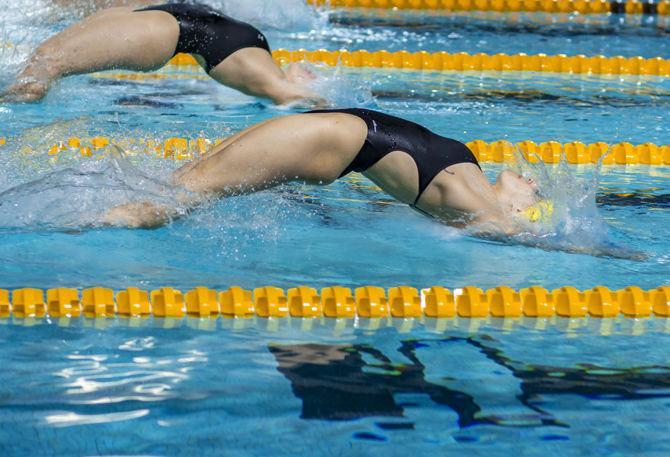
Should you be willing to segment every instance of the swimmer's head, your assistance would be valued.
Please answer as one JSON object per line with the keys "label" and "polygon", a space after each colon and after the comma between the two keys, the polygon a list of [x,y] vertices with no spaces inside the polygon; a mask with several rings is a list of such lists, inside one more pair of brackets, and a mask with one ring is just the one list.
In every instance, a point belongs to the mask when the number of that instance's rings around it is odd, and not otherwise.
{"label": "swimmer's head", "polygon": [[[537,184],[533,178],[527,177],[509,170],[506,170],[500,173],[494,186],[503,209],[506,213],[525,218],[529,220],[537,215],[532,210],[540,201]],[[538,216],[535,220],[539,220]]]}
{"label": "swimmer's head", "polygon": [[523,211],[523,217],[524,217],[531,222],[538,222],[543,223],[549,221],[554,211],[554,207],[552,202],[548,200],[542,200]]}

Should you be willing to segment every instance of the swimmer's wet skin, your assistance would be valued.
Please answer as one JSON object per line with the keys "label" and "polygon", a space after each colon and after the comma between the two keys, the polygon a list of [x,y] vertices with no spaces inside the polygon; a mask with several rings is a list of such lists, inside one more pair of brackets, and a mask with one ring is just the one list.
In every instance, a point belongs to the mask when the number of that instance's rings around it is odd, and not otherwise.
{"label": "swimmer's wet skin", "polygon": [[[329,111],[317,111],[276,118],[253,126],[233,136],[195,161],[180,168],[173,175],[173,183],[201,196],[199,200],[256,192],[290,181],[326,184],[353,171],[361,172],[394,198],[455,227],[467,227],[475,233],[489,236],[514,234],[524,230],[530,217],[524,212],[537,203],[537,187],[533,180],[509,171],[502,172],[495,183],[490,183],[483,174],[472,152],[462,143],[438,135],[415,123],[371,110],[346,109]],[[164,208],[135,202],[112,209],[103,222],[108,225],[139,227],[152,227],[170,220]]]}
{"label": "swimmer's wet skin", "polygon": [[126,69],[136,71],[153,71],[165,65],[178,52],[192,53],[214,80],[249,95],[267,98],[278,104],[302,101],[319,104],[323,100],[306,86],[313,75],[298,65],[290,65],[285,72],[273,60],[267,38],[252,25],[233,19],[207,6],[175,3],[145,7],[137,9],[122,7],[103,10],[64,30],[40,45],[14,83],[0,99],[4,101],[35,101],[44,97],[52,83],[61,77],[113,69]]}

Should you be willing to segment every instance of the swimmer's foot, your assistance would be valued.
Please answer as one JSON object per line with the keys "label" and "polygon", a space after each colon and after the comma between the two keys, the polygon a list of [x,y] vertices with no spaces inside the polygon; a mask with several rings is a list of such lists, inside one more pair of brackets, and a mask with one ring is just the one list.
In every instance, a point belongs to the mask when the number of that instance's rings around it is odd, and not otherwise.
{"label": "swimmer's foot", "polygon": [[324,108],[328,106],[328,102],[321,97],[311,92],[307,92],[298,96],[288,99],[286,99],[277,104],[284,106],[291,109],[319,109]]}
{"label": "swimmer's foot", "polygon": [[308,69],[303,65],[299,63],[292,63],[287,66],[285,72],[286,76],[289,81],[294,83],[301,84],[305,84],[316,79],[317,75]]}
{"label": "swimmer's foot", "polygon": [[5,91],[1,96],[0,94],[0,101],[14,103],[26,103],[37,102],[44,98],[48,90],[49,86],[47,83],[30,78],[17,81]]}
{"label": "swimmer's foot", "polygon": [[174,208],[158,204],[148,201],[140,201],[112,207],[102,218],[102,224],[106,226],[130,228],[153,229],[168,224],[176,215]]}
{"label": "swimmer's foot", "polygon": [[322,108],[327,106],[327,100],[320,96],[309,86],[317,79],[317,75],[300,63],[293,63],[288,65],[285,71],[286,77],[290,84],[291,89],[286,91],[282,100],[277,103],[284,105],[289,105],[293,108]]}

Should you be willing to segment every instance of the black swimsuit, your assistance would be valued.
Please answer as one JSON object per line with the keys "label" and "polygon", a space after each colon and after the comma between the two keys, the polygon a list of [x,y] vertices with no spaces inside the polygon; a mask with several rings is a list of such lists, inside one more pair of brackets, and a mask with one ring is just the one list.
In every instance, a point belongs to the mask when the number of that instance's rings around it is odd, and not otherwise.
{"label": "black swimsuit", "polygon": [[365,122],[368,128],[367,138],[361,150],[352,162],[343,172],[340,177],[354,171],[363,172],[371,167],[388,154],[394,151],[401,151],[410,155],[416,164],[419,175],[419,192],[412,206],[415,206],[423,193],[435,177],[443,170],[452,165],[462,163],[471,163],[479,167],[478,161],[468,147],[459,141],[443,137],[433,133],[421,125],[399,118],[368,109],[337,109],[333,110],[316,110],[309,113],[341,113],[350,114],[360,118]]}
{"label": "black swimsuit", "polygon": [[249,24],[234,19],[204,5],[171,3],[141,8],[134,11],[164,11],[172,15],[180,25],[180,34],[175,54],[180,52],[184,53],[197,54],[203,57],[206,63],[206,69],[208,73],[215,67],[236,51],[246,48],[260,48],[270,52],[270,48],[264,35],[258,30]]}

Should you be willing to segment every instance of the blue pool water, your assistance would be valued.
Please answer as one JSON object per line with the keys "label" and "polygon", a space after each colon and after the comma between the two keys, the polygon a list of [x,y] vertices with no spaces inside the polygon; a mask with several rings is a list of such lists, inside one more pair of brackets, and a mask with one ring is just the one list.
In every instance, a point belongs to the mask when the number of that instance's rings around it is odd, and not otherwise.
{"label": "blue pool water", "polygon": [[[476,455],[668,455],[665,428],[670,402],[665,320],[486,322],[373,322],[231,321],[121,321],[0,321],[0,455],[357,455],[449,452]],[[225,137],[253,123],[290,112],[233,92],[205,79],[123,81],[99,75],[67,78],[40,105],[0,105],[0,136],[10,139],[0,150],[0,287],[174,286],[186,290],[192,287],[330,285],[497,286],[592,287],[599,284],[615,289],[634,284],[647,289],[670,283],[670,167],[604,167],[592,196],[581,207],[572,202],[595,172],[593,166],[551,171],[570,182],[554,195],[570,210],[570,219],[538,247],[483,242],[435,223],[394,202],[358,175],[324,188],[293,184],[259,194],[222,200],[158,231],[86,229],[86,225],[108,206],[156,190],[177,164],[130,149],[121,166],[110,158],[82,160],[67,154],[54,163],[46,154],[50,146],[71,136],[120,138]],[[426,73],[317,68],[319,90],[335,105],[364,105],[420,122],[437,132],[461,140],[654,142],[669,145],[670,82],[658,78],[578,77],[563,75]],[[616,23],[581,25],[572,20],[551,25],[500,18],[340,15],[329,18],[295,1],[279,12],[269,1],[240,2],[243,14],[265,26],[275,47],[396,49],[483,52],[595,53],[670,57],[666,34],[657,27]],[[35,43],[79,17],[73,11],[16,0],[0,22],[1,40],[14,44],[0,51],[0,84],[8,81]],[[564,250],[576,246],[607,253],[643,252],[644,260],[572,254]],[[158,181],[150,190],[137,184],[148,176]],[[484,171],[492,178],[502,167],[485,163]],[[230,1],[216,4],[232,12],[236,5]]]}
{"label": "blue pool water", "polygon": [[0,334],[4,364],[0,377],[0,440],[5,455],[347,455],[451,453],[474,455],[666,455],[669,450],[664,425],[670,400],[667,355],[663,350],[649,350],[668,336],[661,326],[642,335],[624,334],[605,336],[585,330],[568,333],[554,329],[501,331],[489,326],[474,333],[453,327],[441,332],[418,329],[403,334],[393,327],[374,332],[315,325],[311,331],[280,324],[276,330],[251,326],[237,331],[220,327],[207,331],[184,326],[166,329],[146,325],[132,329],[122,322],[103,329],[91,324],[69,328],[54,324],[31,327],[4,326]]}

